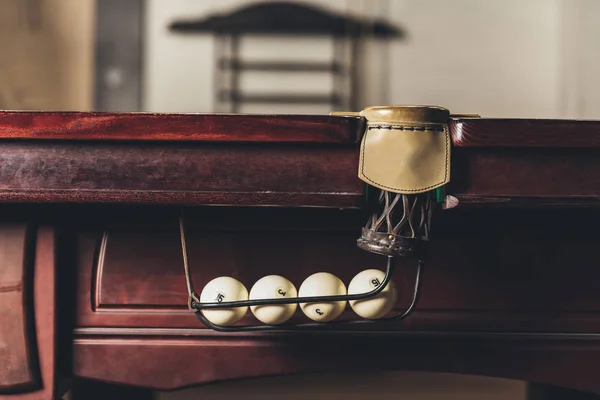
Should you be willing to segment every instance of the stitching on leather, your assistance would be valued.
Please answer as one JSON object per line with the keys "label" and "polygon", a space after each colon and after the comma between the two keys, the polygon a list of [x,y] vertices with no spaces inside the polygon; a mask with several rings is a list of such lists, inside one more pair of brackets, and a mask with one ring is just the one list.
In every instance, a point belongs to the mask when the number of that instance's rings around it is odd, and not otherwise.
{"label": "stitching on leather", "polygon": [[[413,127],[397,125],[374,125],[368,127],[367,130],[375,129],[404,130],[420,130],[422,129],[405,129],[408,128],[423,128],[422,130],[433,130],[446,133],[445,148],[444,180],[448,174],[449,158],[449,138],[447,130],[447,127],[436,128],[422,127]],[[436,187],[443,183],[443,179],[442,181],[429,186],[417,189],[405,189],[392,187],[381,184],[367,177],[364,172],[365,159],[366,143],[367,135],[364,136],[365,143],[362,147],[362,158],[363,160],[361,168],[361,173],[365,179],[387,189],[399,190],[407,192],[416,192]]]}
{"label": "stitching on leather", "polygon": [[389,130],[410,131],[425,131],[444,132],[445,128],[441,127],[415,126],[391,125],[373,125],[368,127],[368,130],[376,129],[383,130]]}

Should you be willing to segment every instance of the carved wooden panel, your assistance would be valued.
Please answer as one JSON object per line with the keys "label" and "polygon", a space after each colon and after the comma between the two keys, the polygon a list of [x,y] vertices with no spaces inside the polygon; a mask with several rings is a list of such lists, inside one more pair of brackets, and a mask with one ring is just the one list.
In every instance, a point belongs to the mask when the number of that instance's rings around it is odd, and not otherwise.
{"label": "carved wooden panel", "polygon": [[[600,260],[596,247],[600,235],[579,227],[583,218],[590,227],[600,223],[600,213],[586,211],[566,213],[549,210],[499,211],[493,214],[471,211],[450,210],[436,214],[430,257],[425,271],[422,295],[416,312],[411,318],[393,327],[402,330],[467,331],[485,330],[523,332],[597,332],[600,328],[600,282],[596,265]],[[223,275],[235,276],[249,288],[260,277],[270,274],[283,274],[298,287],[306,277],[315,272],[328,271],[338,275],[347,285],[355,274],[366,268],[384,268],[384,258],[357,249],[355,242],[364,214],[353,210],[304,211],[302,223],[290,210],[247,210],[245,214],[225,208],[199,210],[189,221],[188,248],[191,268],[198,293],[211,278]],[[134,328],[154,327],[195,328],[203,327],[186,309],[187,298],[175,212],[171,213],[172,223],[158,209],[144,224],[121,227],[107,220],[104,229],[80,232],[77,243],[79,276],[78,309],[78,327],[106,326]],[[410,261],[399,260],[394,279],[399,291],[397,309],[403,308],[411,297],[415,266]],[[248,312],[245,323],[256,323],[252,314]],[[354,318],[353,312],[349,309],[343,318]],[[298,311],[295,321],[303,320],[304,316]],[[160,221],[152,226],[152,217]]]}
{"label": "carved wooden panel", "polygon": [[[76,233],[77,305],[73,368],[75,376],[166,390],[223,380],[279,374],[327,371],[408,369],[489,375],[564,386],[600,393],[596,372],[599,368],[600,294],[599,255],[596,250],[600,235],[593,227],[600,225],[600,212],[591,210],[501,210],[454,209],[436,214],[430,260],[425,268],[422,297],[414,315],[402,322],[383,326],[368,325],[353,333],[275,334],[254,333],[224,334],[205,329],[188,310],[177,226],[177,210],[154,208],[131,213],[114,209],[106,213],[98,212],[73,224]],[[358,250],[354,244],[365,215],[358,210],[206,208],[187,210],[189,257],[198,292],[209,279],[221,275],[233,275],[249,286],[265,274],[280,273],[299,285],[310,273],[325,270],[335,273],[347,283],[354,274],[367,267],[383,268],[383,258]],[[400,261],[394,279],[399,289],[398,309],[407,304],[414,276],[414,264]],[[250,312],[241,323],[257,323]],[[342,318],[356,318],[350,308]],[[300,311],[293,321],[305,321]]]}
{"label": "carved wooden panel", "polygon": [[177,389],[224,380],[310,372],[327,372],[400,370],[448,372],[501,377],[549,384],[600,393],[597,374],[600,363],[600,349],[595,338],[575,338],[534,336],[506,337],[499,335],[457,335],[363,334],[359,336],[345,335],[313,335],[289,336],[282,338],[262,338],[251,335],[243,337],[195,337],[191,332],[181,332],[177,337],[169,337],[158,331],[153,338],[137,335],[77,337],[74,344],[74,373],[78,376],[163,390]]}

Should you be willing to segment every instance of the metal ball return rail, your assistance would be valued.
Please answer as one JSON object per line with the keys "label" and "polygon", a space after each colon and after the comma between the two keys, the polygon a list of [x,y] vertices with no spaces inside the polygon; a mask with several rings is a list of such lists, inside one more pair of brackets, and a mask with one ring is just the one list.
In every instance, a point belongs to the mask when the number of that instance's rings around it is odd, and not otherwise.
{"label": "metal ball return rail", "polygon": [[[207,328],[222,332],[323,330],[334,330],[360,324],[382,323],[401,320],[407,317],[414,311],[419,299],[425,257],[429,241],[431,220],[434,207],[447,202],[444,189],[450,178],[450,140],[448,126],[450,111],[439,107],[417,106],[400,106],[396,107],[371,107],[353,115],[362,115],[368,122],[361,144],[358,177],[366,183],[366,202],[370,217],[362,230],[357,245],[360,249],[387,257],[385,275],[374,289],[360,293],[256,299],[227,301],[218,296],[216,302],[202,302],[194,289],[189,269],[185,236],[185,225],[182,211],[179,221],[183,260],[188,293],[188,307]],[[372,317],[363,313],[363,319],[348,321],[334,321],[335,317],[321,320],[307,316],[315,322],[290,324],[284,319],[281,324],[236,325],[236,322],[215,324],[202,311],[247,307],[298,304],[331,303],[348,302],[371,299],[383,292],[391,282],[394,268],[394,258],[398,256],[416,260],[417,264],[413,295],[410,304],[403,312],[391,317],[380,313]],[[391,308],[382,308],[381,312],[391,312]],[[344,311],[338,303],[338,310]],[[356,304],[349,303],[354,308]]]}
{"label": "metal ball return rail", "polygon": [[346,321],[314,322],[310,323],[269,325],[265,324],[257,325],[224,326],[213,323],[203,315],[202,310],[219,309],[229,309],[237,307],[246,307],[266,305],[277,305],[322,302],[328,302],[362,300],[375,297],[386,288],[392,277],[394,268],[394,258],[388,254],[385,275],[380,284],[374,289],[368,292],[355,294],[302,297],[244,300],[238,301],[206,302],[200,302],[200,297],[195,290],[189,269],[189,263],[187,254],[184,215],[182,210],[179,220],[179,224],[184,268],[188,293],[188,307],[205,326],[216,331],[227,332],[273,331],[274,330],[281,331],[339,329],[341,327],[363,324],[382,323],[402,320],[407,317],[414,311],[419,299],[424,261],[418,259],[413,294],[410,305],[401,313],[395,316],[376,319],[366,319]]}

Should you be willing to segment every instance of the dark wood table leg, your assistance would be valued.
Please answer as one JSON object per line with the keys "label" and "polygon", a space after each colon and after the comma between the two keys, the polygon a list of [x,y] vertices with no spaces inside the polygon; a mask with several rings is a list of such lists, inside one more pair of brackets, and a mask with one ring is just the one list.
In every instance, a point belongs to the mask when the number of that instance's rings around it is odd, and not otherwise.
{"label": "dark wood table leg", "polygon": [[56,280],[55,231],[52,227],[42,226],[35,228],[25,223],[17,222],[3,222],[0,226],[0,389],[0,400],[53,400],[56,396],[56,314],[55,291]]}

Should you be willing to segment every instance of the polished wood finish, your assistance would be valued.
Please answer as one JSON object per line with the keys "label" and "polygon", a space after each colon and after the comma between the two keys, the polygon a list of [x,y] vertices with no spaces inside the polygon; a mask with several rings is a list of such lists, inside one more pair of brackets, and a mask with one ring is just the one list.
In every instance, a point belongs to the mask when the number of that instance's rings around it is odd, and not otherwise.
{"label": "polished wood finish", "polygon": [[[213,116],[131,114],[45,113],[0,113],[0,201],[46,203],[119,203],[193,205],[202,204],[235,205],[313,206],[337,208],[359,208],[363,204],[364,184],[355,177],[358,166],[358,142],[365,121],[352,117],[278,116]],[[452,120],[453,151],[449,192],[465,206],[477,205],[582,206],[600,205],[600,163],[595,146],[600,145],[600,132],[592,122],[528,120],[495,120],[469,118]],[[78,140],[6,140],[16,138],[50,138]]]}
{"label": "polished wood finish", "polygon": [[[181,141],[263,143],[267,142],[290,143],[357,143],[362,136],[367,122],[362,118],[354,116],[201,114],[112,113],[78,112],[1,111],[0,116],[0,139],[73,140],[112,141]],[[453,145],[457,147],[527,147],[594,148],[600,147],[600,129],[597,121],[536,119],[484,118],[451,118],[450,125]]]}
{"label": "polished wood finish", "polygon": [[496,147],[537,148],[600,148],[600,121],[586,120],[521,119],[501,118],[455,118],[450,120],[450,127],[453,145],[457,147],[470,147],[489,148]]}
{"label": "polished wood finish", "polygon": [[166,390],[191,386],[210,382],[284,374],[336,371],[371,371],[394,370],[438,371],[501,377],[566,386],[598,393],[597,375],[599,354],[597,340],[529,337],[512,338],[501,335],[486,337],[482,335],[468,335],[457,337],[446,334],[426,335],[381,334],[373,336],[363,333],[357,336],[341,335],[281,337],[260,339],[255,337],[232,338],[225,335],[211,339],[190,337],[164,338],[158,332],[155,338],[104,336],[75,339],[75,370],[78,375],[90,376],[109,382],[126,380],[136,385]]}
{"label": "polished wood finish", "polygon": [[[73,140],[112,141],[181,141],[263,143],[267,142],[288,143],[358,143],[364,131],[367,122],[362,118],[353,116],[199,114],[114,113],[76,112],[1,111],[0,116],[0,139]],[[453,145],[457,147],[526,147],[595,148],[600,146],[600,129],[597,121],[535,119],[482,118],[451,118],[450,125]]]}
{"label": "polished wood finish", "polygon": [[198,144],[168,143],[118,143],[11,141],[0,141],[0,201],[8,202],[83,203],[194,204],[276,205],[301,206],[360,207],[365,184],[356,179],[348,179],[358,168],[358,150],[355,146],[299,145],[274,143],[263,147],[255,144],[242,146],[238,143],[206,143]]}
{"label": "polished wood finish", "polygon": [[596,206],[600,200],[599,176],[600,166],[598,154],[600,147],[600,121],[588,121],[531,119],[471,118],[454,118],[449,122],[453,148],[452,155],[452,174],[449,192],[455,195],[463,206],[478,205],[502,207],[524,206],[533,207],[551,206],[568,207]]}
{"label": "polished wood finish", "polygon": [[52,112],[6,111],[0,113],[0,139],[9,139],[121,141],[182,141],[263,143],[267,142],[290,143],[355,143],[363,133],[365,122],[362,118],[349,117],[287,115],[253,115],[121,113],[75,112]]}
{"label": "polished wood finish", "polygon": [[[353,334],[220,334],[204,328],[186,308],[187,298],[177,231],[177,209],[136,212],[97,209],[93,217],[72,224],[77,251],[78,290],[73,369],[77,376],[165,390],[170,390],[213,381],[265,375],[368,368],[409,369],[482,374],[561,385],[600,393],[594,371],[600,369],[600,356],[597,352],[600,307],[598,270],[594,267],[600,260],[594,246],[600,237],[592,228],[600,222],[600,212],[587,210],[462,210],[458,208],[436,214],[431,254],[425,273],[421,299],[414,315],[401,323],[359,326]],[[222,274],[238,278],[249,288],[259,277],[278,272],[290,279],[297,287],[308,274],[325,270],[338,275],[346,284],[363,268],[383,268],[384,259],[358,250],[354,244],[364,213],[354,210],[217,209],[201,208],[187,211],[190,264],[198,292],[211,279]],[[399,291],[397,311],[408,305],[415,271],[414,264],[400,260],[394,279]],[[258,323],[249,312],[241,324]],[[356,318],[349,307],[341,319]],[[292,321],[307,321],[299,310]],[[155,216],[153,220],[139,221],[143,214]],[[149,360],[162,359],[160,366]],[[376,367],[364,366],[371,361]]]}
{"label": "polished wood finish", "polygon": [[[594,128],[586,131],[588,146],[563,144],[577,122],[544,125],[541,121],[524,121],[502,139],[500,125],[469,125],[469,142],[460,142],[453,124],[452,178],[446,194],[458,198],[458,206],[434,214],[431,250],[425,271],[422,296],[414,315],[404,321],[387,325],[362,325],[349,333],[224,334],[205,329],[186,307],[187,296],[177,224],[180,206],[185,206],[190,264],[198,292],[213,276],[228,275],[239,278],[248,288],[260,277],[275,272],[286,276],[298,286],[311,272],[332,271],[347,283],[363,268],[384,268],[384,258],[357,250],[355,241],[368,216],[364,209],[364,184],[356,177],[358,143],[347,130],[333,142],[282,143],[274,130],[266,137],[249,125],[226,140],[213,140],[226,132],[204,121],[211,134],[197,140],[160,138],[160,120],[141,116],[138,130],[149,124],[148,135],[113,125],[113,132],[93,140],[48,140],[54,133],[66,139],[77,122],[50,129],[43,140],[0,140],[0,218],[3,224],[31,225],[37,237],[34,266],[29,268],[11,253],[23,247],[21,230],[6,237],[12,243],[0,256],[15,263],[0,266],[0,272],[33,271],[33,312],[12,297],[8,301],[20,316],[35,321],[35,340],[18,338],[29,349],[36,343],[42,386],[9,398],[47,399],[56,391],[57,375],[137,387],[170,390],[222,380],[278,374],[339,370],[413,369],[490,375],[525,380],[599,393],[600,270],[598,248],[600,219],[600,148]],[[399,260],[394,279],[399,291],[397,312],[408,304],[416,266],[408,260]],[[490,135],[490,147],[475,145],[483,134]],[[243,131],[265,142],[239,141]],[[21,132],[35,131],[33,123],[25,121]],[[28,367],[30,358],[19,357],[16,365]],[[257,323],[250,312],[241,323]],[[515,131],[527,136],[520,147]],[[138,134],[140,140],[116,140]],[[349,308],[342,318],[355,318]],[[62,338],[56,342],[56,321]],[[293,321],[306,320],[299,311]],[[60,308],[53,308],[57,292]]]}
{"label": "polished wood finish", "polygon": [[[31,261],[25,274],[31,281],[31,289],[32,297],[26,301],[29,307],[22,316],[15,315],[13,320],[1,325],[2,327],[7,326],[18,332],[20,319],[25,318],[31,320],[31,332],[27,337],[27,347],[30,354],[20,361],[27,360],[35,371],[34,380],[28,385],[18,385],[0,392],[0,400],[48,400],[56,398],[58,391],[57,331],[56,322],[57,318],[56,299],[56,261],[55,252],[56,248],[55,231],[52,227],[41,225],[34,232],[33,228],[27,232],[36,236],[32,246],[27,247],[28,251],[25,257],[30,257]],[[19,342],[9,342],[0,328],[0,342],[5,343],[10,351],[19,350]],[[0,368],[10,365],[14,358],[2,356],[3,361]],[[4,248],[1,254],[9,254],[19,250],[18,245],[11,249]],[[23,227],[16,227],[17,232],[22,231],[13,237],[18,240],[22,233]],[[1,302],[3,311],[11,305]],[[4,270],[8,264],[2,263],[0,267],[0,271]]]}
{"label": "polished wood finish", "polygon": [[[579,212],[533,211],[497,211],[492,215],[485,211],[462,211],[458,209],[436,213],[431,249],[422,294],[417,312],[408,321],[392,325],[394,329],[417,331],[433,329],[447,331],[486,331],[563,333],[567,332],[594,333],[600,330],[600,320],[595,313],[600,307],[600,283],[592,266],[600,261],[594,245],[600,237],[594,230],[581,227],[582,219],[591,227],[600,225],[600,213],[585,210]],[[189,318],[177,222],[177,209],[152,209],[153,220],[141,222],[127,211],[97,209],[94,219],[79,215],[81,227],[73,228],[76,233],[78,284],[78,328],[105,327],[140,328],[150,327],[203,328],[195,318]],[[366,268],[384,268],[384,258],[359,250],[354,244],[366,216],[360,211],[343,210],[219,209],[205,208],[187,211],[189,256],[193,277],[199,292],[209,280],[221,275],[233,276],[243,282],[248,288],[263,275],[282,273],[298,287],[308,275],[324,270],[332,272],[348,284],[355,274]],[[397,306],[400,310],[410,299],[415,267],[410,261],[399,260],[395,280],[399,293]],[[257,323],[249,312],[244,323]],[[353,313],[348,309],[345,318],[353,318]],[[296,321],[305,320],[299,312]],[[559,232],[569,232],[568,238]]]}
{"label": "polished wood finish", "polygon": [[564,206],[590,206],[600,204],[600,149],[546,148],[490,148],[458,147],[452,151],[452,174],[448,192],[457,197],[464,206],[471,204],[488,205],[493,202],[498,206],[528,205],[533,206],[555,205]]}

